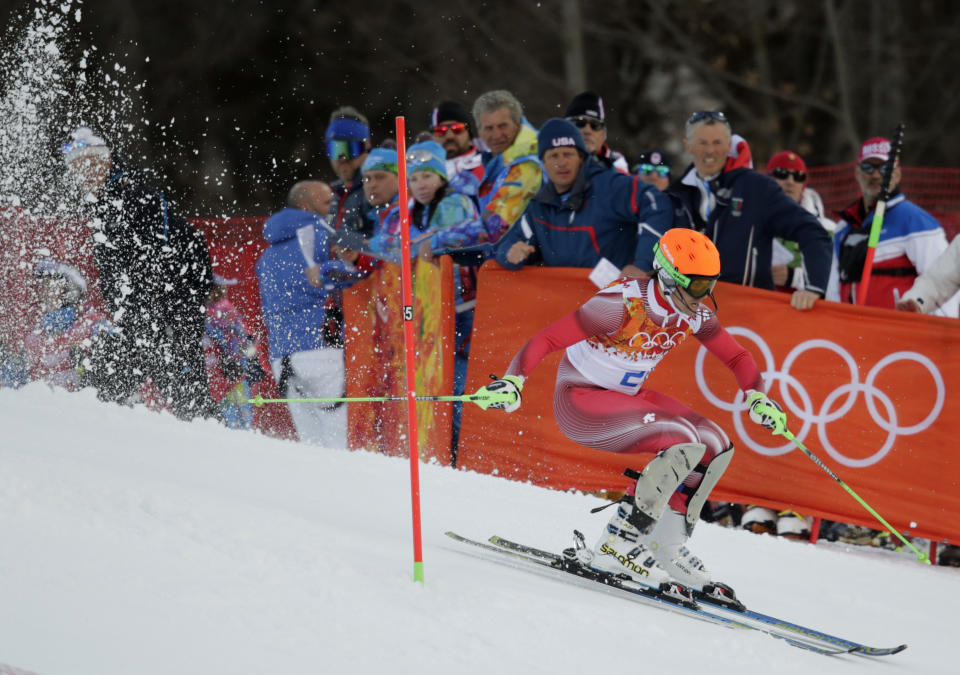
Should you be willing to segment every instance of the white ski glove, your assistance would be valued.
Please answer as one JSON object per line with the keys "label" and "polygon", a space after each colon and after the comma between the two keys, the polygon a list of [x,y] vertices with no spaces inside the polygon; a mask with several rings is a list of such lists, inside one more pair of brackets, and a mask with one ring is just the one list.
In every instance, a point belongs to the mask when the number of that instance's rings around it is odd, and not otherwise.
{"label": "white ski glove", "polygon": [[520,377],[507,375],[502,378],[496,379],[490,384],[477,391],[477,396],[481,396],[489,394],[514,394],[513,401],[497,401],[487,404],[486,408],[502,409],[509,413],[518,409],[521,404],[521,392],[524,380]]}
{"label": "white ski glove", "polygon": [[779,404],[762,393],[754,390],[748,390],[747,403],[751,421],[773,432],[774,435],[781,434],[786,430],[786,415]]}

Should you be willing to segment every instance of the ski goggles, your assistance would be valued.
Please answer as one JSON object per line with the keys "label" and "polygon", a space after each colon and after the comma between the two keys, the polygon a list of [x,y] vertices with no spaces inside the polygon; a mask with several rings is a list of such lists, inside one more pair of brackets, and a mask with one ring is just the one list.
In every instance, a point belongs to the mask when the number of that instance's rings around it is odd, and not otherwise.
{"label": "ski goggles", "polygon": [[665,165],[656,165],[645,163],[639,165],[639,173],[642,175],[650,175],[654,173],[661,177],[669,177],[671,170],[669,166]]}
{"label": "ski goggles", "polygon": [[658,242],[655,247],[655,259],[661,267],[676,283],[695,299],[701,299],[712,294],[718,277],[714,276],[692,275],[686,275],[678,271],[675,267],[666,257],[662,251]]}
{"label": "ski goggles", "polygon": [[431,130],[434,135],[442,136],[449,131],[455,134],[463,133],[467,131],[467,127],[466,123],[460,122],[455,123],[434,125]]}
{"label": "ski goggles", "polygon": [[776,179],[781,180],[785,180],[791,175],[797,183],[802,183],[806,181],[807,177],[807,173],[799,170],[792,170],[784,168],[776,168],[770,171],[770,175]]}
{"label": "ski goggles", "polygon": [[366,152],[366,142],[361,139],[331,139],[326,141],[327,153],[330,159],[345,159],[350,160],[359,157]]}
{"label": "ski goggles", "polygon": [[605,128],[605,122],[592,117],[582,116],[572,117],[566,119],[577,127],[577,128],[582,129],[588,126],[594,131],[598,131]]}

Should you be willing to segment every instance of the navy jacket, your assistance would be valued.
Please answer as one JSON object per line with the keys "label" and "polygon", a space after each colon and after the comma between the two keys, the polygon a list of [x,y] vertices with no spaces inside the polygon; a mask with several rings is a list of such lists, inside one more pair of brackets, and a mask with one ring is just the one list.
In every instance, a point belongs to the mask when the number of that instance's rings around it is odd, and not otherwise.
{"label": "navy jacket", "polygon": [[688,226],[704,233],[715,242],[721,257],[721,281],[774,290],[771,269],[772,243],[777,236],[798,243],[807,275],[806,289],[825,295],[832,257],[831,237],[815,217],[786,195],[772,178],[750,169],[734,169],[722,173],[708,185],[710,194],[715,201],[707,216],[703,207],[707,194],[705,187],[698,186],[695,167],[691,166],[685,174],[667,189],[677,208],[675,226]]}
{"label": "navy jacket", "polygon": [[[494,253],[498,263],[509,269],[518,269],[525,264],[542,263],[551,266],[583,267],[593,268],[603,256],[619,267],[633,264],[646,271],[652,270],[653,247],[663,232],[670,228],[673,220],[673,208],[669,199],[655,188],[639,179],[605,167],[590,160],[582,168],[565,201],[550,182],[545,183],[529,204],[520,220],[497,242]],[[516,241],[525,241],[538,249],[525,262],[518,265],[507,262],[507,252]]]}

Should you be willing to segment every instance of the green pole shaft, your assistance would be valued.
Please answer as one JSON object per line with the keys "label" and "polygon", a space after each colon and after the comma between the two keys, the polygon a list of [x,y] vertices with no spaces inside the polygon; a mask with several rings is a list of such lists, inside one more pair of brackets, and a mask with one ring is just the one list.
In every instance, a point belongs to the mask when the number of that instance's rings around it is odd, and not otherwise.
{"label": "green pole shaft", "polygon": [[918,561],[931,565],[928,555],[920,551],[895,528],[891,525],[874,509],[864,500],[812,452],[805,447],[790,431],[785,429],[782,434],[790,440],[807,456],[837,482],[860,504],[891,533],[893,534],[917,555]]}
{"label": "green pole shaft", "polygon": [[[312,398],[265,398],[259,395],[247,400],[259,408],[264,404],[289,403],[325,403],[348,402],[395,402],[406,401],[408,397],[394,396],[364,397],[334,397]],[[488,408],[491,404],[499,402],[513,402],[515,394],[507,393],[489,393],[481,394],[473,394],[434,396],[416,396],[415,401],[438,402],[472,402],[484,409]]]}

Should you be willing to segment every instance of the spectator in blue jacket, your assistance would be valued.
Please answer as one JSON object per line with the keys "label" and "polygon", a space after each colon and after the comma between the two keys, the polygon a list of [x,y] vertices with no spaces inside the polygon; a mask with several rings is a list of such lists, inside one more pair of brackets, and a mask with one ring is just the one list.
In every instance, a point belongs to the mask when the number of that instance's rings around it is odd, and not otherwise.
{"label": "spectator in blue jacket", "polygon": [[791,305],[800,310],[810,309],[826,292],[832,257],[831,238],[815,217],[786,195],[772,178],[728,160],[731,148],[732,134],[730,123],[721,111],[700,111],[692,114],[686,123],[684,148],[693,158],[693,164],[667,190],[677,205],[676,225],[693,227],[711,238],[719,250],[722,263],[720,280],[743,285],[774,290],[771,266],[773,240],[778,237],[798,243],[806,272],[805,287],[792,293]]}
{"label": "spectator in blue jacket", "polygon": [[508,269],[518,269],[525,264],[540,263],[552,266],[596,267],[604,258],[628,275],[640,275],[652,270],[653,249],[661,234],[671,227],[674,209],[666,196],[637,177],[620,173],[591,160],[579,130],[569,120],[554,118],[544,124],[538,135],[539,153],[547,180],[531,201],[520,220],[496,245],[495,254],[497,261]]}
{"label": "spectator in blue jacket", "polygon": [[[270,217],[264,225],[264,237],[269,244],[256,265],[260,286],[262,311],[268,334],[269,357],[280,395],[285,398],[342,397],[345,390],[345,372],[342,342],[326,339],[324,330],[326,298],[338,287],[349,285],[348,281],[337,283],[329,281],[320,287],[310,285],[305,274],[309,259],[335,265],[340,261],[330,261],[329,230],[322,215],[312,210],[314,204],[324,201],[324,185],[318,181],[303,181],[293,185],[287,199],[287,206]],[[345,447],[346,413],[341,404],[291,403],[289,409],[301,440],[339,448]],[[312,250],[304,251],[303,244]]]}

